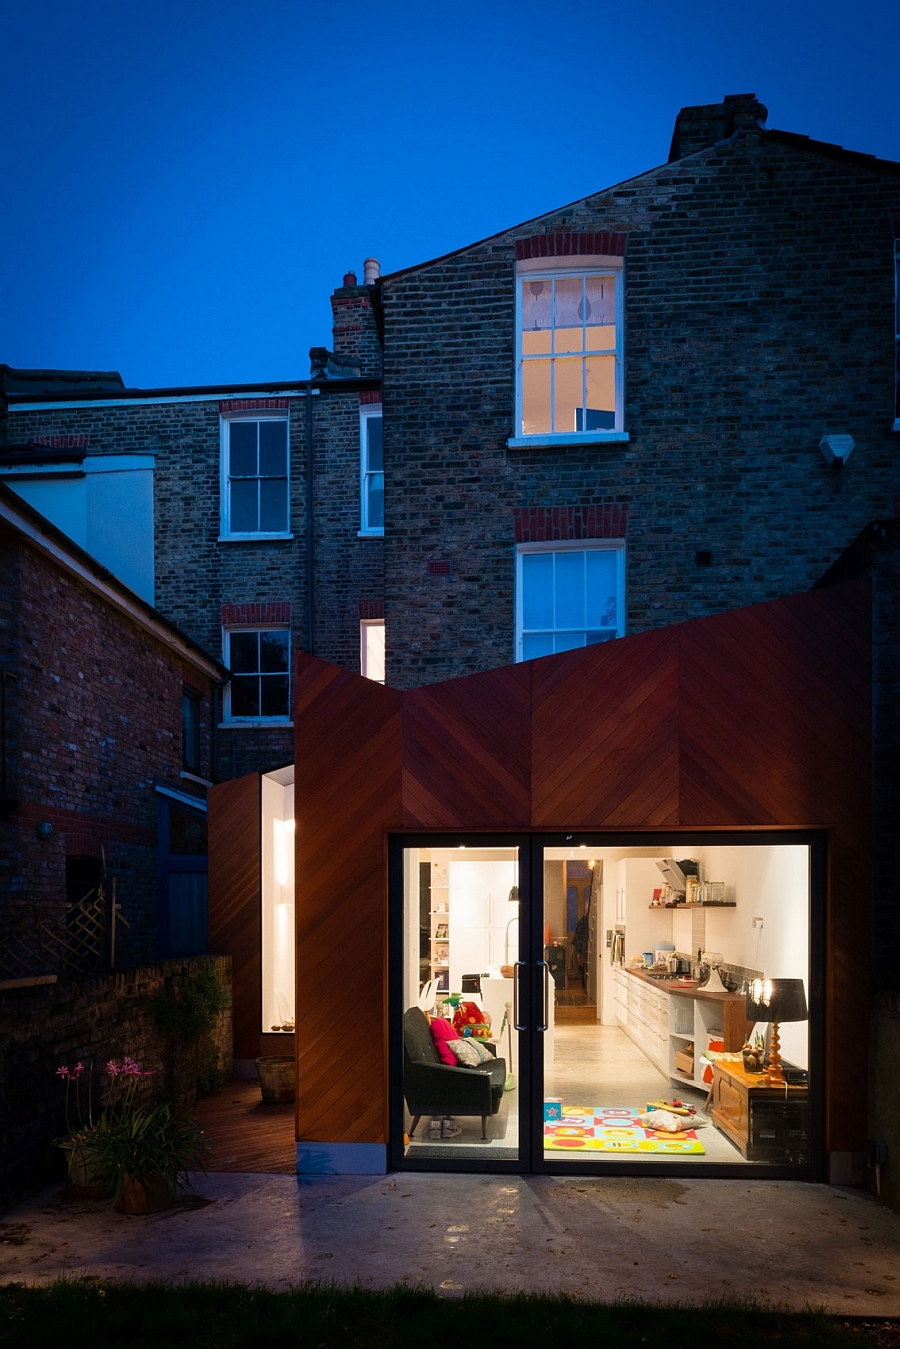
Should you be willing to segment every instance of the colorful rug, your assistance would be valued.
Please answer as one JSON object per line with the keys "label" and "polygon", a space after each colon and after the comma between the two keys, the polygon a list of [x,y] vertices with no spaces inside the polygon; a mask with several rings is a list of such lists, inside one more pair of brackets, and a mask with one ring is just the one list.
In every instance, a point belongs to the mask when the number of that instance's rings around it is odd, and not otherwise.
{"label": "colorful rug", "polygon": [[574,1152],[584,1151],[612,1153],[667,1154],[704,1154],[704,1148],[693,1129],[674,1134],[645,1129],[638,1119],[641,1109],[563,1106],[561,1120],[544,1122],[544,1150]]}

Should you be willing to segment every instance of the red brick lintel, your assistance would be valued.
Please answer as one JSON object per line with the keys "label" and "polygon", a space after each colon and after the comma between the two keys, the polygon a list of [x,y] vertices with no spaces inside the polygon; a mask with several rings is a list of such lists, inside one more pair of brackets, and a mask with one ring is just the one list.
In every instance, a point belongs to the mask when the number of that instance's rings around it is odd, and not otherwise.
{"label": "red brick lintel", "polygon": [[627,523],[627,507],[609,504],[576,507],[528,508],[513,510],[515,541],[519,543],[585,539],[614,539],[626,537]]}
{"label": "red brick lintel", "polygon": [[33,443],[39,446],[56,449],[88,449],[90,441],[90,432],[72,433],[40,434],[33,437]]}
{"label": "red brick lintel", "polygon": [[221,605],[221,622],[224,627],[246,626],[264,628],[270,626],[279,626],[288,625],[291,620],[291,603],[284,601],[264,603],[229,603]]}
{"label": "red brick lintel", "polygon": [[379,390],[367,390],[359,392],[359,401],[360,405],[375,404],[382,405],[382,392]]}
{"label": "red brick lintel", "polygon": [[587,233],[563,232],[519,238],[515,242],[517,260],[522,261],[534,258],[594,255],[623,257],[626,249],[627,232],[591,232]]}
{"label": "red brick lintel", "polygon": [[359,602],[359,616],[360,620],[384,620],[384,603],[383,599],[368,599]]}
{"label": "red brick lintel", "polygon": [[240,411],[255,411],[288,410],[290,405],[288,398],[255,398],[253,399],[220,400],[219,407],[220,416]]}

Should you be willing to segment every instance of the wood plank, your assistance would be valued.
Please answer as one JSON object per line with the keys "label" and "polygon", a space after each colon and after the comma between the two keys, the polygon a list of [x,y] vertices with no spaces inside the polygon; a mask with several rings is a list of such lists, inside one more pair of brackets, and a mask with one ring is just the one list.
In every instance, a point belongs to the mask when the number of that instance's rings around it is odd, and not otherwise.
{"label": "wood plank", "polygon": [[234,1054],[239,1060],[259,1057],[261,1026],[261,779],[257,772],[210,787],[208,795],[209,948],[212,953],[231,955],[234,996]]}

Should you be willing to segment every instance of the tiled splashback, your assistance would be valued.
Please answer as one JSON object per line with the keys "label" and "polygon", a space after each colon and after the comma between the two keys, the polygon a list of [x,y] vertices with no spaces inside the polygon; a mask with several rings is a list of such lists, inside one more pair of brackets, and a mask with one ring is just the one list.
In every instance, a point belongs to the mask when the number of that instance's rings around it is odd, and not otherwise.
{"label": "tiled splashback", "polygon": [[762,971],[738,965],[723,962],[719,968],[721,981],[729,991],[741,992],[748,982],[754,979],[764,977]]}

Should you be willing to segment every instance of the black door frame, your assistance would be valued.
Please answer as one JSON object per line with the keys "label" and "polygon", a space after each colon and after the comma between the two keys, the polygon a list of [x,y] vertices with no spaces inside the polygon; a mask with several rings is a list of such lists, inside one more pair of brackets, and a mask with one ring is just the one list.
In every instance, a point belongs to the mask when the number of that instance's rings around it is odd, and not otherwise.
{"label": "black door frame", "polygon": [[[536,831],[517,832],[433,831],[389,836],[389,1155],[392,1170],[568,1175],[651,1175],[672,1177],[822,1179],[825,1174],[824,1130],[825,896],[829,840],[827,831],[794,829],[679,829]],[[689,843],[728,846],[803,844],[809,847],[809,1161],[805,1166],[677,1160],[657,1162],[620,1159],[575,1162],[566,1158],[549,1160],[544,1154],[542,1125],[543,1037],[535,1028],[540,1022],[544,989],[543,950],[543,856],[545,847],[683,847]],[[520,929],[519,1005],[527,1029],[520,1033],[516,1092],[519,1117],[519,1161],[417,1159],[404,1156],[402,1015],[403,1011],[403,849],[463,845],[474,847],[519,847]]]}

